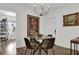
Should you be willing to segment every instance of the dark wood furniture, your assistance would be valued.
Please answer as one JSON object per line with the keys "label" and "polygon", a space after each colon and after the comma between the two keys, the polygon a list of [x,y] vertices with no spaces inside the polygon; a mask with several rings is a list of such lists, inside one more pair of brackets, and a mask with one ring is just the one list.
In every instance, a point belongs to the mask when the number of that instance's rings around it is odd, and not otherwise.
{"label": "dark wood furniture", "polygon": [[79,39],[77,37],[76,39],[72,39],[70,42],[70,55],[72,55],[72,42],[74,45],[74,55],[75,55],[79,54],[78,50],[78,46],[77,46],[79,43]]}
{"label": "dark wood furniture", "polygon": [[32,53],[33,48],[31,44],[30,45],[30,40],[29,42],[28,38],[24,38],[25,43],[26,47],[26,49],[25,53],[26,55],[27,49],[30,49],[31,51],[31,55]]}
{"label": "dark wood furniture", "polygon": [[37,41],[38,47],[34,50],[33,54],[35,54],[35,53],[39,48],[38,54],[41,55],[41,53],[42,47],[41,47],[43,43],[41,41],[41,43]]}
{"label": "dark wood furniture", "polygon": [[34,38],[30,37],[30,42],[35,44],[39,44],[39,42]]}
{"label": "dark wood furniture", "polygon": [[[39,45],[33,53],[34,54],[39,48],[39,52],[38,52],[40,56],[41,54],[41,52],[42,50],[46,52],[47,55],[48,53],[48,49],[51,49],[51,47],[54,54],[53,45],[54,47],[55,38],[49,38],[47,39],[43,39],[43,41],[42,42],[37,45]],[[45,47],[42,45],[46,45],[46,47]]]}
{"label": "dark wood furniture", "polygon": [[[42,46],[43,50],[47,53],[45,54],[48,54],[48,49],[52,49],[53,55],[54,53],[53,47],[55,42],[55,38],[48,38],[50,39],[45,39],[43,42]],[[44,47],[43,45],[44,43]]]}
{"label": "dark wood furniture", "polygon": [[50,33],[48,36],[52,37],[52,35]]}

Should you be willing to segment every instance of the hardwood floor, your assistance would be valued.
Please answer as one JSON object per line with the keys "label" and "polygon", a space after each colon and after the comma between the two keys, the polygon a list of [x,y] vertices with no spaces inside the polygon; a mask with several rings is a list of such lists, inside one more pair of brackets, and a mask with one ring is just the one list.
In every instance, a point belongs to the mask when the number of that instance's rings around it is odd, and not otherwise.
{"label": "hardwood floor", "polygon": [[15,55],[16,53],[16,40],[7,40],[9,41],[5,41],[1,42],[1,48],[0,51],[1,49],[0,54],[3,55]]}
{"label": "hardwood floor", "polygon": [[[54,46],[54,49],[55,55],[70,55],[70,49],[58,46]],[[20,47],[22,48],[17,48],[16,51],[17,51],[17,55],[25,55],[25,51],[25,47]],[[49,50],[49,55],[53,55],[52,49]],[[30,49],[29,51],[28,49],[26,54],[29,55],[30,55]],[[45,53],[46,52],[42,51],[42,55],[45,55]],[[37,55],[38,55],[38,51],[34,54]]]}
{"label": "hardwood floor", "polygon": [[1,54],[1,41],[0,43],[0,56]]}
{"label": "hardwood floor", "polygon": [[[0,42],[0,55],[17,55],[15,54],[20,55],[25,55],[25,47],[17,48],[16,50],[16,40],[9,40],[11,41],[6,41],[2,42],[2,45]],[[54,49],[55,55],[70,55],[70,49],[58,46],[54,46]],[[51,55],[53,55],[52,49],[50,49],[48,54]],[[30,55],[30,51],[29,48],[26,54],[29,55]],[[46,55],[47,54],[43,51],[42,50],[42,55]],[[37,55],[38,55],[38,51],[34,54]]]}

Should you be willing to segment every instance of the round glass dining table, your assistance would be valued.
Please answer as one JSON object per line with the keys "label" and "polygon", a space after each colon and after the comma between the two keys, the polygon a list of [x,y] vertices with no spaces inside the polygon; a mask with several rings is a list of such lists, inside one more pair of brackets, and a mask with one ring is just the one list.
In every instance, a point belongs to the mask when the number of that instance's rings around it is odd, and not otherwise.
{"label": "round glass dining table", "polygon": [[35,53],[38,49],[38,54],[41,55],[41,52],[43,48],[41,47],[43,43],[44,40],[49,38],[53,38],[48,36],[46,37],[38,37],[34,38],[37,39],[35,40],[39,42],[38,47],[34,50],[33,54],[35,54]]}

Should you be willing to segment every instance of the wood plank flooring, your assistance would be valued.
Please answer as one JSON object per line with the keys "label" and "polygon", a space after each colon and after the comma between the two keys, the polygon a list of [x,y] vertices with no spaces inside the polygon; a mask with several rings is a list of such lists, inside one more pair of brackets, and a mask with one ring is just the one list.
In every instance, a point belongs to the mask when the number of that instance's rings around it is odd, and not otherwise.
{"label": "wood plank flooring", "polygon": [[[55,55],[70,55],[70,49],[58,46],[54,46],[54,49]],[[20,47],[22,48],[17,48],[16,51],[17,51],[17,55],[25,55],[25,49],[26,51],[25,47]],[[52,49],[49,50],[49,55],[53,55]],[[29,55],[30,55],[30,50],[28,49],[26,54]],[[42,50],[42,55],[46,55],[47,54],[43,51]],[[38,51],[34,54],[37,55],[38,55]]]}
{"label": "wood plank flooring", "polygon": [[[25,55],[25,49],[26,51],[25,47],[17,48],[16,50],[16,40],[8,40],[10,41],[6,41],[2,42],[2,45],[0,42],[0,55],[17,55],[15,54],[20,55]],[[54,46],[54,49],[55,55],[70,55],[70,49],[58,46]],[[49,49],[49,55],[53,55],[52,49]],[[30,55],[30,51],[29,48],[26,54],[26,55]],[[42,55],[46,55],[46,54],[42,49]],[[37,55],[38,55],[38,51],[34,54]]]}
{"label": "wood plank flooring", "polygon": [[1,50],[0,48],[0,54],[3,55],[16,55],[16,40],[7,40],[9,41],[5,41],[1,42],[1,47],[0,45]]}

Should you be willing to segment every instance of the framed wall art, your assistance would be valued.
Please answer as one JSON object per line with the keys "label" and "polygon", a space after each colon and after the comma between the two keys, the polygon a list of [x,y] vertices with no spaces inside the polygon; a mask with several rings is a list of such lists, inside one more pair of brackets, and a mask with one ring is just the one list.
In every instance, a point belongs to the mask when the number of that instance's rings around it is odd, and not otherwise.
{"label": "framed wall art", "polygon": [[35,35],[39,34],[39,17],[30,15],[27,15],[27,36]]}
{"label": "framed wall art", "polygon": [[79,13],[78,12],[76,13],[65,15],[63,17],[63,26],[78,26],[79,24]]}

